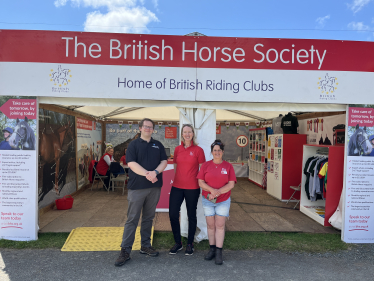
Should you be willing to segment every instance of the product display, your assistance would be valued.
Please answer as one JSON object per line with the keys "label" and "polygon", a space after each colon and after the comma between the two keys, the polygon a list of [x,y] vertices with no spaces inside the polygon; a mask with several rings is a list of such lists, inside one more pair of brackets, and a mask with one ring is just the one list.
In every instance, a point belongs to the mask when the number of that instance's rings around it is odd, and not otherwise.
{"label": "product display", "polygon": [[249,158],[248,162],[249,170],[249,180],[264,189],[266,188],[266,175],[264,180],[264,174],[266,170],[267,160],[267,147],[266,132],[266,128],[260,128],[258,129],[250,129],[249,132],[250,145],[249,146]]}
{"label": "product display", "polygon": [[281,123],[281,127],[283,130],[283,134],[297,134],[297,129],[299,125],[298,122],[297,117],[292,115],[292,113],[288,113],[287,115],[283,117]]}
{"label": "product display", "polygon": [[300,211],[321,224],[325,226],[330,226],[328,220],[334,213],[339,203],[343,185],[344,157],[344,147],[338,146],[316,145],[304,145],[303,152],[303,167],[300,202]]}
{"label": "product display", "polygon": [[319,199],[324,199],[325,197],[324,195],[326,191],[324,188],[324,179],[320,179],[326,174],[326,170],[323,176],[320,176],[320,172],[325,164],[327,164],[328,160],[327,156],[320,155],[316,155],[318,156],[313,156],[307,159],[303,169],[303,172],[306,177],[305,187],[305,191],[307,196],[311,201],[315,201]]}
{"label": "product display", "polygon": [[280,114],[279,117],[274,118],[272,122],[272,129],[274,134],[283,134],[283,130],[281,126],[283,116],[284,115]]}
{"label": "product display", "polygon": [[[303,149],[303,145],[307,143],[307,136],[303,134],[298,134],[294,135],[280,134],[269,136],[271,146],[267,149],[270,151],[269,167],[270,169],[267,175],[267,193],[272,196],[282,201],[288,201],[294,191],[289,186],[298,186],[301,181],[302,168],[300,164],[302,161]],[[299,198],[299,191],[294,196],[295,198]]]}

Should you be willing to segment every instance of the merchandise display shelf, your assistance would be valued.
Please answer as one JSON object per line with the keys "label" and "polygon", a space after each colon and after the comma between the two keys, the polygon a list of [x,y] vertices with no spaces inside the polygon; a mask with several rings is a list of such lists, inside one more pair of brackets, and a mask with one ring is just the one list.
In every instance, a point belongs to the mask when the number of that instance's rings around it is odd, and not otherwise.
{"label": "merchandise display shelf", "polygon": [[[290,186],[298,186],[301,181],[302,168],[300,164],[303,158],[303,145],[307,143],[307,136],[304,134],[276,134],[268,136],[268,156],[267,189],[267,193],[277,199],[284,202],[289,200],[294,191]],[[298,200],[300,197],[300,192],[296,192],[293,197]]]}
{"label": "merchandise display shelf", "polygon": [[325,217],[325,206],[313,206],[303,205],[305,206],[300,206],[300,211],[312,219],[316,221],[322,225],[324,225]]}
{"label": "merchandise display shelf", "polygon": [[248,180],[252,182],[264,189],[266,188],[263,184],[263,178],[265,169],[266,161],[267,148],[266,133],[266,128],[260,128],[256,129],[249,129],[249,158],[248,162],[249,172]]}

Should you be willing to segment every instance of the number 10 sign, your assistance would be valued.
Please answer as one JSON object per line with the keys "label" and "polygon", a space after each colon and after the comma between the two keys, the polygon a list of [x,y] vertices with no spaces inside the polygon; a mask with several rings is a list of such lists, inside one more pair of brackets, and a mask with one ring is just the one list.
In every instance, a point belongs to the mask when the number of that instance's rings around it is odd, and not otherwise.
{"label": "number 10 sign", "polygon": [[240,135],[236,140],[236,144],[240,147],[244,147],[248,145],[248,137],[244,135]]}

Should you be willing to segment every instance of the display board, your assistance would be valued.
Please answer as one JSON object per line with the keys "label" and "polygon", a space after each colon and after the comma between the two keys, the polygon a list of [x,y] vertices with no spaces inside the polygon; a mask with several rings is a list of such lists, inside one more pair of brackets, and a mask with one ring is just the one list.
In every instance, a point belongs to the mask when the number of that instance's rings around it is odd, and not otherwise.
{"label": "display board", "polygon": [[88,180],[89,173],[88,168],[92,160],[99,161],[102,155],[102,132],[101,123],[94,121],[84,119],[80,118],[77,118],[77,164],[76,164],[78,171],[78,189],[89,183],[89,178]]}
{"label": "display board", "polygon": [[[236,177],[248,177],[248,169],[249,147],[249,128],[243,125],[239,126],[234,126],[234,122],[229,126],[219,126],[219,130],[216,130],[216,139],[220,139],[225,145],[225,149],[223,159],[233,164],[235,171]],[[250,127],[253,128],[253,126]]]}
{"label": "display board", "polygon": [[23,241],[37,239],[37,201],[36,197],[37,193],[36,180],[37,150],[37,119],[38,107],[36,97],[0,96],[0,128],[2,132],[0,135],[0,207],[1,218],[0,223],[0,239],[18,240]]}
{"label": "display board", "polygon": [[[117,123],[110,123],[106,124],[106,138],[105,142],[110,142],[114,147],[114,159],[119,162],[130,142],[140,136],[140,132],[138,123],[130,122],[133,124],[124,124],[120,125]],[[160,125],[156,124],[154,131],[152,135],[152,138],[159,141],[163,144],[166,149],[169,148],[170,150],[170,154],[173,155],[175,148],[180,144],[178,135],[177,138],[169,138],[170,134],[166,134],[165,130],[169,130],[175,127],[178,128],[177,124],[170,127],[167,125]],[[176,130],[179,132],[179,129]]]}
{"label": "display board", "polygon": [[[216,138],[221,140],[225,145],[225,151],[223,157],[224,160],[230,162],[237,162],[235,163],[242,162],[247,163],[249,156],[249,144],[248,140],[249,136],[249,129],[244,126],[239,126],[238,128],[234,126],[224,127],[226,126],[221,126],[220,134],[216,134]],[[237,144],[240,143],[240,145]]]}
{"label": "display board", "polygon": [[48,110],[40,109],[39,112],[39,154],[38,179],[39,209],[47,206],[56,200],[77,190],[76,181],[76,148],[75,117],[73,116]]}
{"label": "display board", "polygon": [[350,105],[348,108],[347,120],[348,128],[346,135],[347,143],[346,143],[345,176],[345,191],[344,204],[345,208],[344,215],[344,226],[343,240],[348,243],[374,243],[374,105],[366,105]]}
{"label": "display board", "polygon": [[[339,128],[344,128],[346,120],[346,114],[341,114],[339,115],[330,116],[322,117],[318,117],[301,120],[299,120],[299,134],[307,134],[307,144],[328,145],[334,145],[334,126],[336,131],[338,127]],[[335,141],[344,143],[344,132],[343,134],[343,139],[339,139]]]}

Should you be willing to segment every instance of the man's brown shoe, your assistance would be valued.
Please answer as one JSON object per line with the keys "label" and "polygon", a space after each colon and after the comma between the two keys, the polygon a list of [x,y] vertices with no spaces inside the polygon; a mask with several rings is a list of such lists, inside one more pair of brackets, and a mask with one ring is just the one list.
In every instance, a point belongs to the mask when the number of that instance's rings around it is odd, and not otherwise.
{"label": "man's brown shoe", "polygon": [[120,266],[124,265],[126,261],[130,260],[130,257],[129,252],[128,254],[124,248],[121,248],[121,251],[119,256],[115,262],[115,266]]}
{"label": "man's brown shoe", "polygon": [[155,257],[159,255],[159,252],[155,250],[152,246],[150,247],[143,247],[142,245],[140,252],[142,254],[147,254],[147,255]]}

